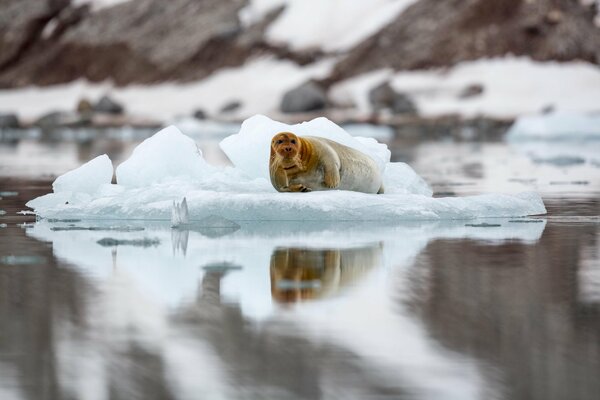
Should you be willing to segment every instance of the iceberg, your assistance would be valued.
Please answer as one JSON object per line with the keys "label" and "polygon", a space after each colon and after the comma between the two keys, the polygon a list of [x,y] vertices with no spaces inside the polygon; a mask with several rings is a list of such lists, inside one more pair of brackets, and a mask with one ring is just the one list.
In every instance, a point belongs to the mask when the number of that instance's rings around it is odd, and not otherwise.
{"label": "iceberg", "polygon": [[[379,221],[468,219],[488,217],[514,217],[542,214],[546,211],[540,196],[534,193],[506,194],[491,194],[458,198],[433,198],[429,185],[407,164],[390,162],[390,152],[386,146],[371,138],[352,137],[339,126],[323,117],[297,125],[287,125],[259,115],[244,121],[239,133],[225,138],[220,145],[235,167],[217,167],[207,163],[193,140],[172,126],[163,129],[137,147],[130,158],[116,168],[117,184],[111,184],[112,164],[105,154],[58,178],[53,186],[54,192],[37,198],[27,203],[39,216],[49,218],[110,219],[138,219],[171,220],[174,201],[178,203],[186,199],[188,214],[182,219],[177,212],[173,224],[192,222],[213,216],[233,221]],[[300,135],[308,134],[329,138],[345,144],[365,153],[375,159],[384,173],[385,195],[377,195],[337,190],[306,193],[279,193],[272,187],[268,175],[269,142],[275,132],[288,130]]]}
{"label": "iceberg", "polygon": [[518,118],[508,131],[506,139],[515,141],[522,140],[586,140],[595,139],[600,140],[600,114],[589,114],[567,113],[563,112],[544,115],[523,116]]}

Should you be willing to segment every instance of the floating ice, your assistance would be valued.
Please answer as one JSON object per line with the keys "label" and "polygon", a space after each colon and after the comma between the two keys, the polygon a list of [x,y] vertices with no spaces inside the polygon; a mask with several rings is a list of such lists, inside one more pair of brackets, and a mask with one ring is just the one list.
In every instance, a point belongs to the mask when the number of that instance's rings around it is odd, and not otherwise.
{"label": "floating ice", "polygon": [[95,158],[76,169],[68,172],[58,177],[54,182],[52,186],[55,193],[66,192],[95,193],[102,184],[110,184],[113,176],[113,168],[112,163],[108,156],[105,154]]}
{"label": "floating ice", "polygon": [[137,146],[130,158],[117,167],[116,171],[117,183],[124,186],[133,187],[143,187],[177,177],[194,179],[196,177],[208,174],[210,166],[205,161],[200,150],[192,139],[184,135],[173,125],[163,129]]}
{"label": "floating ice", "polygon": [[508,131],[507,136],[508,140],[571,140],[600,139],[600,115],[590,115],[570,113],[553,113],[553,114],[530,116],[526,116],[518,118]]}
{"label": "floating ice", "polygon": [[[389,163],[390,153],[386,146],[371,138],[353,138],[337,125],[324,118],[292,126],[273,121],[263,116],[256,116],[244,122],[239,133],[223,140],[222,147],[236,167],[219,168],[208,164],[203,158],[194,141],[174,127],[164,129],[138,146],[131,157],[117,168],[117,184],[110,184],[111,169],[108,157],[104,156],[60,177],[53,193],[34,199],[27,204],[40,216],[53,218],[144,219],[173,220],[175,226],[182,224],[197,224],[200,219],[215,217],[236,221],[310,220],[315,221],[357,221],[465,219],[484,217],[514,217],[546,213],[543,203],[538,194],[528,193],[505,195],[494,194],[459,198],[431,198],[432,192],[426,182],[404,163]],[[268,161],[271,136],[280,130],[290,130],[301,135],[308,134],[326,137],[351,146],[373,157],[384,170],[385,195],[377,195],[337,190],[306,193],[277,193],[268,180]],[[172,204],[186,198],[187,207]]]}

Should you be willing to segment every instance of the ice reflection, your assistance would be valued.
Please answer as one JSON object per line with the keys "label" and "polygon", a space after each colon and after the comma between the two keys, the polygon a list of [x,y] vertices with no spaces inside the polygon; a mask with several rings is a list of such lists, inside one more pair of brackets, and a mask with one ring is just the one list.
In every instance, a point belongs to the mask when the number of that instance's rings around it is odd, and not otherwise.
{"label": "ice reflection", "polygon": [[[53,316],[45,322],[44,352],[53,354],[51,376],[36,370],[34,375],[49,380],[50,384],[36,383],[25,398],[88,398],[92,391],[95,398],[209,398],[213,399],[264,398],[423,398],[465,399],[478,398],[490,390],[491,378],[482,373],[482,361],[466,352],[443,349],[430,335],[423,319],[414,310],[415,285],[420,285],[411,267],[433,243],[465,241],[489,250],[510,244],[529,248],[540,239],[546,223],[516,223],[503,219],[472,222],[477,226],[465,226],[465,221],[392,225],[353,223],[321,224],[276,223],[244,225],[238,230],[216,238],[194,230],[176,231],[165,225],[129,221],[121,226],[96,221],[40,222],[25,231],[27,240],[48,250],[42,242],[51,242],[52,260],[56,260],[61,286],[44,288],[48,296],[73,293],[71,313],[61,304],[44,301],[25,308]],[[30,371],[25,365],[39,363],[40,353],[33,337],[17,359],[2,357],[3,370]],[[135,241],[150,237],[158,239],[156,246],[101,246],[97,241],[108,236],[115,241]],[[23,390],[31,383],[18,377]],[[500,227],[478,227],[492,222]],[[422,300],[433,298],[428,290]],[[36,268],[37,273],[53,271]]]}

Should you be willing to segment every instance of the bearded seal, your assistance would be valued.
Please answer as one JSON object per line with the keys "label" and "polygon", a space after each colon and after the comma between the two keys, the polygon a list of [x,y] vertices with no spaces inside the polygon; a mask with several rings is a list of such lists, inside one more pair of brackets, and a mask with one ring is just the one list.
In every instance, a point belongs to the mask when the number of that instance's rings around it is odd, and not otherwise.
{"label": "bearded seal", "polygon": [[303,192],[329,190],[346,190],[367,193],[384,193],[382,178],[378,165],[371,157],[357,150],[328,139],[310,136],[300,137],[290,132],[280,132],[274,136],[271,142],[270,160],[269,165],[271,182],[278,192]]}

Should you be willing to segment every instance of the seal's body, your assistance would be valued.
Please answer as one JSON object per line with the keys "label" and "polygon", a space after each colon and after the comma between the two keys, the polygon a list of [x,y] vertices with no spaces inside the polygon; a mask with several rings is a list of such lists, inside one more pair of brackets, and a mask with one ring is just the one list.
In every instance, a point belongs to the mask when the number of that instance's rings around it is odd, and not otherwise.
{"label": "seal's body", "polygon": [[381,174],[375,161],[362,152],[328,139],[316,137],[299,137],[289,132],[281,132],[274,136],[271,143],[270,170],[271,181],[276,190],[283,192],[303,192],[325,190],[347,190],[368,193],[383,193],[383,187]]}

